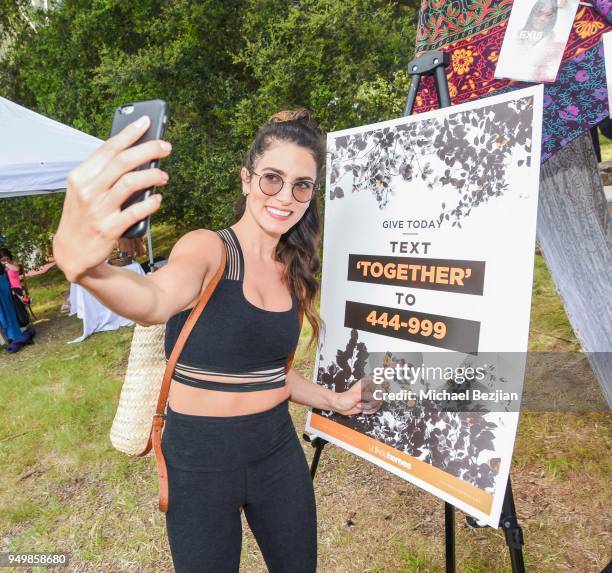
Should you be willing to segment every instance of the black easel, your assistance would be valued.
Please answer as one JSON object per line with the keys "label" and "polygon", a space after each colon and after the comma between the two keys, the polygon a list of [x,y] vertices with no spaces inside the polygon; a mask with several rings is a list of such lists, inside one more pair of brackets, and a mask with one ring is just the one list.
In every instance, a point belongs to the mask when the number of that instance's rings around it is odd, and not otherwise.
{"label": "black easel", "polygon": [[[404,117],[412,114],[420,82],[421,76],[434,76],[439,108],[450,107],[451,103],[445,68],[450,62],[450,55],[442,51],[434,51],[423,54],[411,61],[408,66],[408,72],[411,77],[411,83],[408,90],[406,106],[404,112]],[[505,539],[509,549],[513,573],[525,573],[525,568],[522,551],[523,539],[522,530],[518,523],[510,479],[509,476],[506,488],[499,525],[504,531]],[[445,519],[445,551],[446,573],[456,573],[455,533],[455,507],[446,501],[444,505]],[[310,470],[312,479],[314,479],[322,451],[328,441],[320,437],[311,438],[308,434],[303,434],[304,440],[312,444],[315,450]],[[471,527],[483,527],[473,518],[467,515],[466,520]]]}
{"label": "black easel", "polygon": [[590,129],[590,133],[592,140],[595,153],[598,164],[602,162],[601,150],[599,138],[598,126],[596,125]]}

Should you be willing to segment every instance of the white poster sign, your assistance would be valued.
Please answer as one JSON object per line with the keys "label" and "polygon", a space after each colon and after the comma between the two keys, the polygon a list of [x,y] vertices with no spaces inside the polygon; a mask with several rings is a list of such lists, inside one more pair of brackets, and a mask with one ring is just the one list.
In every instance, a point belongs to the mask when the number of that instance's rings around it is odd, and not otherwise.
{"label": "white poster sign", "polygon": [[519,380],[519,399],[525,363],[507,356],[523,356],[527,350],[538,196],[543,89],[541,85],[444,109],[328,134],[327,194],[325,208],[321,313],[326,326],[320,338],[314,382],[342,392],[365,376],[371,376],[392,361],[424,367],[407,382],[412,394],[389,391],[404,388],[395,377],[379,387],[387,392],[382,405],[375,414],[348,416],[316,410],[309,412],[306,429],[408,480],[492,526],[497,526],[510,466],[518,415],[517,401],[504,396],[489,397],[498,406],[486,411],[449,411],[440,407],[440,394],[461,388],[462,377],[424,380],[429,367],[438,363],[481,368],[480,393],[495,380]]}

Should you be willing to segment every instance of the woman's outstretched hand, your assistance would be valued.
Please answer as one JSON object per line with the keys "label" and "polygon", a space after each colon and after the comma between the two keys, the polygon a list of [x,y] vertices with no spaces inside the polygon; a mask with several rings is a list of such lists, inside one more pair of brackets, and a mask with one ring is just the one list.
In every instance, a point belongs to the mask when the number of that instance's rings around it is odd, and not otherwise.
{"label": "woman's outstretched hand", "polygon": [[151,187],[166,185],[169,175],[157,168],[133,171],[138,167],[152,160],[169,156],[172,146],[167,142],[156,140],[129,147],[145,133],[151,120],[145,115],[109,139],[87,159],[70,172],[67,182],[67,190],[60,223],[53,241],[53,251],[56,262],[70,281],[75,282],[89,270],[104,262],[112,252],[116,242],[129,227],[158,210],[161,202],[161,195],[153,194],[147,199],[121,211],[121,206],[135,192]]}

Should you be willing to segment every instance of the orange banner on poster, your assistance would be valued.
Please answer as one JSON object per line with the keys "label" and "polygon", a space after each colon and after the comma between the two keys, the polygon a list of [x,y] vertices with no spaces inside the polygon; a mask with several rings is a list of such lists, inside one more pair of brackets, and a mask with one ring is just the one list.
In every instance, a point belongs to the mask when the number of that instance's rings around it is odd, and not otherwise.
{"label": "orange banner on poster", "polygon": [[375,457],[403,471],[460,500],[485,514],[490,514],[494,496],[458,478],[372,438],[330,420],[313,412],[310,421],[310,427],[314,430],[318,430],[326,434]]}

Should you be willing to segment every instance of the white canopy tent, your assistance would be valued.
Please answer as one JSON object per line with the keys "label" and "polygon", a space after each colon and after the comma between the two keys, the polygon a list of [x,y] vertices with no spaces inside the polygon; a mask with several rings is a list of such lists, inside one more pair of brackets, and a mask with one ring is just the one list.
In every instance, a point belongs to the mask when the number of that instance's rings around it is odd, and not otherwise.
{"label": "white canopy tent", "polygon": [[0,96],[0,198],[39,194],[65,190],[67,174],[77,165],[102,144],[101,140],[23,107]]}

